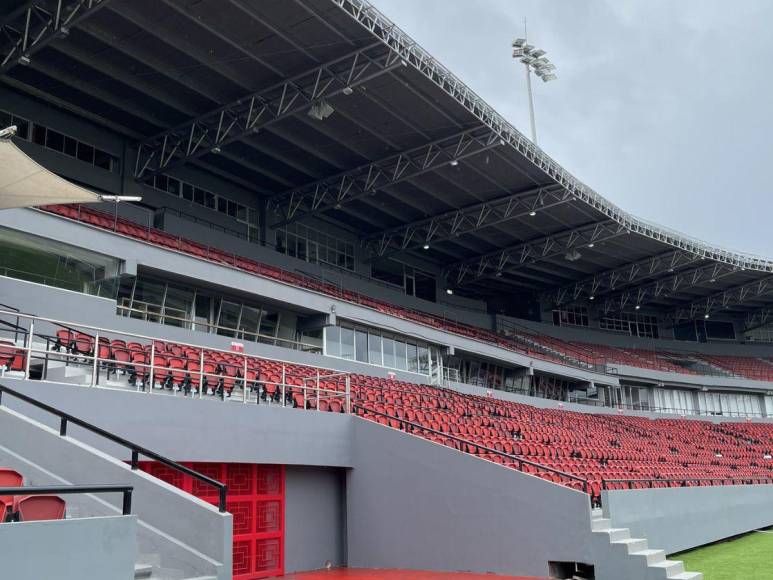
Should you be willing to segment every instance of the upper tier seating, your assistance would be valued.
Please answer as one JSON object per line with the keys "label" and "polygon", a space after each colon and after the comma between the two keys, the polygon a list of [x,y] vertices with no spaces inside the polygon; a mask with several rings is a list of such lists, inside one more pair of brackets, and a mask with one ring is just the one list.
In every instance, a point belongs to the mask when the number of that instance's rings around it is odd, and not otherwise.
{"label": "upper tier seating", "polygon": [[[537,342],[527,341],[518,336],[506,336],[478,327],[395,305],[338,287],[332,284],[320,281],[306,275],[289,272],[280,268],[200,244],[196,242],[171,235],[159,229],[144,227],[129,220],[121,218],[84,206],[62,205],[52,205],[40,208],[46,211],[98,227],[204,259],[237,268],[257,275],[328,295],[338,299],[358,304],[386,314],[403,318],[449,332],[489,343],[533,357],[565,364],[573,364],[588,368],[600,363],[597,357],[583,351],[579,352],[564,342],[562,349],[544,347]],[[557,349],[564,353],[559,356]]]}
{"label": "upper tier seating", "polygon": [[[571,342],[553,337],[514,330],[504,334],[395,305],[338,287],[332,284],[210,247],[148,227],[85,206],[53,205],[41,209],[94,226],[177,251],[239,269],[264,277],[331,296],[385,313],[466,337],[485,342],[535,358],[605,372],[607,363],[618,364],[646,369],[694,375],[712,374],[768,381],[773,381],[773,364],[753,357],[711,356],[696,353],[680,354],[644,349],[634,349],[579,342]],[[673,359],[692,359],[695,365],[674,364]],[[16,358],[15,365],[23,362]],[[4,355],[0,345],[0,358]]]}

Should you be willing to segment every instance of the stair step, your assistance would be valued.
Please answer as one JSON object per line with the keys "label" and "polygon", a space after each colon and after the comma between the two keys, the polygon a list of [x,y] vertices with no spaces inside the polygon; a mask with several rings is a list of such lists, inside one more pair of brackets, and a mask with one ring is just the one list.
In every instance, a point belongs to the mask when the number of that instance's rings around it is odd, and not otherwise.
{"label": "stair step", "polygon": [[669,576],[668,577],[669,580],[703,580],[703,574],[699,572],[684,572]]}
{"label": "stair step", "polygon": [[630,555],[641,556],[645,558],[648,566],[649,566],[662,561],[666,559],[664,550],[649,549],[642,550],[633,552],[628,551]]}
{"label": "stair step", "polygon": [[611,529],[611,520],[604,518],[597,518],[592,521],[592,531],[606,531]]}
{"label": "stair step", "polygon": [[616,541],[612,541],[611,544],[616,545],[621,545],[625,546],[629,555],[638,552],[644,551],[648,549],[648,543],[646,539],[632,538],[628,538]]}
{"label": "stair step", "polygon": [[628,539],[630,538],[630,532],[628,528],[611,528],[604,531],[604,533],[608,534],[611,542],[615,542]]}
{"label": "stair step", "polygon": [[682,561],[665,560],[650,565],[651,568],[660,568],[664,569],[666,573],[666,577],[670,579],[677,575],[685,572],[684,565]]}

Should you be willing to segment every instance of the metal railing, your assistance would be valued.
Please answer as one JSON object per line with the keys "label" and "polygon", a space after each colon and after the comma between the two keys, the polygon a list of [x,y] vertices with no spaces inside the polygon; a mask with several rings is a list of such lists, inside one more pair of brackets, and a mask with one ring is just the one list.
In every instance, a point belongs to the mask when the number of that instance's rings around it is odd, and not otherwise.
{"label": "metal railing", "polygon": [[54,415],[60,419],[59,435],[63,437],[67,436],[67,430],[70,423],[86,430],[123,447],[131,450],[131,469],[136,471],[139,467],[139,459],[141,455],[191,477],[196,480],[217,489],[219,498],[219,512],[226,512],[227,486],[222,483],[130,441],[107,431],[88,422],[39,401],[4,385],[0,384],[0,407],[3,403],[2,397],[5,394]]}
{"label": "metal railing", "polygon": [[0,487],[0,496],[12,496],[45,495],[89,494],[100,493],[122,493],[123,497],[122,504],[122,515],[130,515],[131,511],[133,486],[127,485],[62,485],[60,486],[30,486],[8,487]]}
{"label": "metal railing", "polygon": [[524,466],[528,466],[578,484],[583,492],[590,495],[590,484],[586,479],[569,473],[504,452],[484,446],[469,440],[465,439],[391,415],[371,409],[359,404],[354,404],[351,411],[359,417],[368,414],[382,417],[391,422],[397,422],[403,432],[420,434],[427,433],[453,441],[463,446],[460,450],[468,453],[470,448],[474,448],[479,452],[500,457],[508,463],[514,465],[518,471],[530,473],[524,470]]}
{"label": "metal railing", "polygon": [[[260,387],[267,404],[298,405],[295,394],[301,394],[304,409],[314,408],[322,412],[336,401],[346,413],[350,412],[351,398],[351,380],[350,373],[273,359],[269,360],[255,355],[192,344],[32,315],[0,310],[0,317],[10,314],[28,322],[28,326],[14,331],[24,336],[24,344],[13,347],[24,357],[24,377],[30,379],[33,360],[41,365],[40,379],[47,380],[51,363],[58,362],[85,369],[89,378],[88,386],[99,387],[102,376],[107,382],[111,374],[125,373],[134,378],[134,390],[151,394],[160,389],[203,399],[205,394],[218,395],[221,400],[228,399],[236,386],[242,389],[242,402],[259,404],[261,399]],[[72,337],[72,344],[63,345],[57,336],[35,330],[36,323],[38,327],[45,324],[67,331]],[[282,366],[267,379],[260,379],[260,369],[269,361]],[[183,351],[179,356],[159,348],[168,343],[180,348],[195,351],[195,360]],[[114,347],[107,338],[134,339],[136,346],[128,346],[133,340],[125,341],[125,346]],[[130,360],[116,360],[112,349],[125,351],[130,354]],[[172,366],[171,359],[185,360],[185,367]],[[228,356],[230,361],[214,360],[215,355]],[[81,351],[79,343],[87,348]]]}
{"label": "metal railing", "polygon": [[692,484],[712,486],[717,485],[766,485],[773,484],[773,477],[754,476],[740,477],[691,478],[670,478],[666,479],[652,478],[626,479],[601,479],[602,490],[620,490],[666,488],[670,488],[672,483],[680,484],[674,487],[693,487]]}
{"label": "metal railing", "polygon": [[[185,316],[176,316],[169,313],[170,310],[185,314],[183,310],[175,308],[165,307],[150,303],[134,300],[132,306],[118,305],[116,309],[118,314],[125,317],[167,325],[190,330],[204,328],[206,333],[211,334],[266,344],[308,352],[322,354],[322,346],[291,339],[254,332],[240,328],[232,328],[193,320]],[[168,319],[179,324],[168,324]],[[139,304],[144,308],[135,308]]]}

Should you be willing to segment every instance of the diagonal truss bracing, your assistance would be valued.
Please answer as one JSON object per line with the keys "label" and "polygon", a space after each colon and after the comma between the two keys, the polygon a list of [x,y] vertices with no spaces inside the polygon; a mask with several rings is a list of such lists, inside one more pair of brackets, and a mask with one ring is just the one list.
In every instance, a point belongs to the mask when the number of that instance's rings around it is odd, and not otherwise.
{"label": "diagonal truss bracing", "polygon": [[601,272],[572,284],[567,285],[545,295],[544,298],[554,306],[559,306],[583,299],[594,299],[604,294],[616,291],[628,286],[639,283],[649,278],[655,278],[673,272],[693,263],[700,261],[699,257],[692,253],[681,250],[677,250],[651,257]]}
{"label": "diagonal truss bracing", "polygon": [[678,292],[682,292],[699,285],[712,282],[739,271],[739,267],[720,262],[711,262],[703,265],[677,272],[672,275],[658,279],[652,282],[627,289],[618,294],[606,297],[603,303],[602,309],[605,314],[614,311],[621,311],[630,306],[640,306],[650,301],[660,298],[666,298]]}
{"label": "diagonal truss bracing", "polygon": [[421,249],[424,245],[438,243],[460,237],[516,218],[525,216],[532,212],[571,201],[572,197],[556,185],[552,184],[523,190],[483,202],[478,203],[372,234],[362,239],[372,256],[379,258],[385,258],[405,252]]}
{"label": "diagonal truss bracing", "polygon": [[626,229],[610,219],[606,221],[589,224],[525,242],[503,249],[473,257],[448,266],[445,270],[449,284],[460,286],[492,276],[498,277],[507,272],[544,260],[551,259],[594,243],[598,243],[626,233]]}
{"label": "diagonal truss bracing", "polygon": [[261,129],[306,110],[312,105],[322,100],[340,94],[404,65],[400,56],[377,42],[331,61],[317,66],[298,75],[246,96],[143,141],[139,147],[134,177],[140,180],[184,164],[211,152],[217,153],[221,148],[248,135],[255,134]]}
{"label": "diagonal truss bracing", "polygon": [[49,1],[40,0],[24,3],[20,8],[12,12],[0,25],[0,75],[17,64],[28,64],[33,54],[58,38],[66,37],[71,28],[106,5],[109,0],[63,0]]}
{"label": "diagonal truss bracing", "polygon": [[773,292],[773,276],[766,277],[724,290],[692,302],[675,310],[672,317],[676,323],[684,321],[707,317],[712,314],[736,306],[742,305],[748,301]]}
{"label": "diagonal truss bracing", "polygon": [[368,195],[372,195],[383,188],[407,181],[452,163],[465,159],[502,144],[501,140],[487,128],[477,126],[393,155],[274,196],[268,202],[278,219],[272,227],[280,227],[299,220],[307,216],[339,208],[343,205]]}

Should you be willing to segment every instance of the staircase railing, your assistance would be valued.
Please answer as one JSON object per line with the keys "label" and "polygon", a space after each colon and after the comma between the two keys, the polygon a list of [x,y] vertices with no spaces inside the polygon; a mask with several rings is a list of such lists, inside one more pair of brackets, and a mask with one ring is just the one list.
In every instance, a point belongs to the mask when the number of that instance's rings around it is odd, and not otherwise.
{"label": "staircase railing", "polygon": [[227,486],[222,483],[161,455],[76,417],[37,400],[4,385],[0,384],[0,408],[2,404],[2,396],[5,394],[56,416],[60,419],[60,436],[65,437],[67,433],[68,425],[71,423],[112,442],[126,448],[131,451],[131,469],[136,471],[139,467],[139,459],[141,455],[191,477],[196,480],[217,489],[219,498],[219,509],[221,513],[226,511]]}
{"label": "staircase railing", "polygon": [[75,494],[114,493],[123,493],[122,511],[122,515],[130,515],[131,511],[133,486],[127,485],[61,485],[59,486],[29,486],[7,487],[0,487],[0,496],[9,496],[46,495],[50,494],[59,495]]}

